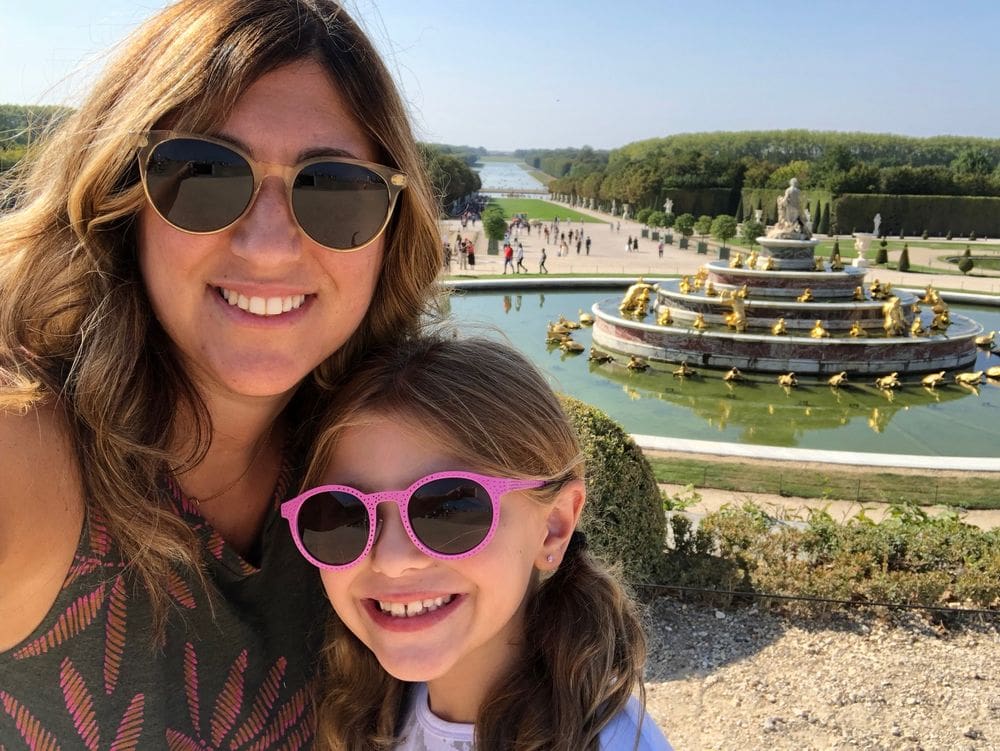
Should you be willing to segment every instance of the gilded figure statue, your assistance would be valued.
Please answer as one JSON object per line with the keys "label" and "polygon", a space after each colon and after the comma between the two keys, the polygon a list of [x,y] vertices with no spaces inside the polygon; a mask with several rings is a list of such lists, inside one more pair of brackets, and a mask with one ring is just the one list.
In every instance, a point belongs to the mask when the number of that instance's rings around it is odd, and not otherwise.
{"label": "gilded figure statue", "polygon": [[822,325],[822,321],[818,319],[815,322],[813,327],[810,332],[810,337],[815,339],[830,337],[829,333]]}
{"label": "gilded figure statue", "polygon": [[801,303],[805,303],[813,301],[813,295],[810,287],[806,287],[804,291],[800,295],[796,297],[796,301]]}
{"label": "gilded figure statue", "polygon": [[771,330],[772,335],[786,335],[787,333],[786,325],[784,317],[779,317],[776,322],[772,325]]}

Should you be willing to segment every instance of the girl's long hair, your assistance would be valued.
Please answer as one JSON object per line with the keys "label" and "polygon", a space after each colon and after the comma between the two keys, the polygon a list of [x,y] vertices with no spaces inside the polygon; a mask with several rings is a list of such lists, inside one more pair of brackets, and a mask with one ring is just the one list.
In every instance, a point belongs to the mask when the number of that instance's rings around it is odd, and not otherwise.
{"label": "girl's long hair", "polygon": [[[531,492],[539,503],[552,502],[565,482],[584,478],[582,460],[573,429],[549,386],[531,363],[515,350],[492,340],[424,337],[398,344],[367,359],[362,373],[342,387],[326,423],[320,428],[305,480],[307,486],[319,484],[342,431],[351,425],[363,425],[375,416],[401,418],[421,431],[435,451],[454,458],[462,467],[497,476],[550,480],[551,484]],[[578,544],[571,544],[559,569],[528,593],[522,659],[491,690],[476,720],[476,751],[597,751],[599,730],[623,707],[634,689],[642,690],[641,676],[645,655],[645,638],[636,609],[618,579]],[[322,747],[340,751],[391,749],[407,696],[407,685],[386,673],[369,650],[334,615],[325,652],[326,675],[320,698],[318,739]]]}
{"label": "girl's long hair", "polygon": [[[166,467],[179,468],[167,449],[174,443],[178,413],[194,416],[196,450],[180,464],[190,466],[203,456],[211,436],[211,421],[204,404],[150,308],[138,268],[135,219],[145,202],[136,167],[137,135],[167,121],[175,128],[204,133],[224,121],[243,92],[262,75],[292,61],[315,60],[326,70],[380,154],[379,159],[410,175],[386,234],[384,259],[373,302],[356,332],[302,384],[288,409],[304,413],[323,408],[329,385],[369,347],[415,330],[429,303],[440,262],[436,206],[402,102],[386,68],[364,33],[333,0],[180,0],[145,23],[127,41],[81,108],[57,127],[8,177],[0,203],[8,212],[0,221],[0,408],[26,410],[47,402],[63,414],[74,441],[89,511],[98,511],[128,564],[150,596],[160,624],[169,603],[165,585],[175,564],[198,572],[200,558],[192,532],[157,500],[157,482]],[[306,445],[312,437],[299,433],[296,445]]]}

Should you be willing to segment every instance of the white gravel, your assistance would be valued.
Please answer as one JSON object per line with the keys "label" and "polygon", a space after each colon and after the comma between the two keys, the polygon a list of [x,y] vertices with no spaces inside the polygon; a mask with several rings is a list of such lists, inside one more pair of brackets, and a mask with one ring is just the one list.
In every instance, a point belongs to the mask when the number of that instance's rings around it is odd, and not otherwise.
{"label": "white gravel", "polygon": [[749,608],[722,611],[710,606],[684,604],[665,596],[650,604],[650,650],[647,665],[647,707],[677,751],[728,750],[804,751],[822,749],[888,751],[1000,751],[1000,617],[962,616],[963,627],[942,628],[915,614],[887,616],[867,611],[821,619],[782,617]]}

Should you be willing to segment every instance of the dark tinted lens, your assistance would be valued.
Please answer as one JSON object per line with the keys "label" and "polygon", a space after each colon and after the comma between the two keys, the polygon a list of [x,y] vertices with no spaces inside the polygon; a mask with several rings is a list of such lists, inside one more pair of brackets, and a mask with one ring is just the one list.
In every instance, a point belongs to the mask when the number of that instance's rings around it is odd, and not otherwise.
{"label": "dark tinted lens", "polygon": [[492,504],[487,490],[474,481],[455,478],[446,478],[427,483],[417,490],[411,498],[408,507],[409,521],[416,535],[428,548],[443,554],[460,554],[471,550],[484,540],[492,524]]}
{"label": "dark tinted lens", "polygon": [[313,240],[326,247],[345,250],[360,247],[376,236],[386,219],[389,205],[389,190],[381,176],[362,166],[333,162],[313,163],[302,169],[296,177],[292,193],[292,203],[296,218],[303,229]]}
{"label": "dark tinted lens", "polygon": [[150,154],[146,169],[146,184],[150,199],[161,216],[179,228],[195,232],[210,232],[224,228],[236,220],[247,207],[253,192],[253,177],[250,165],[239,155],[226,147],[198,139],[178,138],[157,145]]}
{"label": "dark tinted lens", "polygon": [[339,492],[326,492],[314,495],[307,499],[300,508],[298,516],[298,531],[304,547],[317,560],[332,565],[344,565],[357,559],[365,549],[369,534],[369,520],[367,510],[359,500],[350,494]]}

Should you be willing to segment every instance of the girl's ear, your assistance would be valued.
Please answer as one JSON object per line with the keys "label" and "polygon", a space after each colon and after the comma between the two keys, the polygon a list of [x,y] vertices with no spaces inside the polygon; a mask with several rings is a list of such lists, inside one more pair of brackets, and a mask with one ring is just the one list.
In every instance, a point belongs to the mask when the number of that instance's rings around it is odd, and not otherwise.
{"label": "girl's ear", "polygon": [[546,518],[546,536],[535,563],[536,568],[541,571],[554,571],[561,563],[571,536],[577,525],[585,503],[586,495],[585,484],[581,478],[565,483],[549,508]]}

